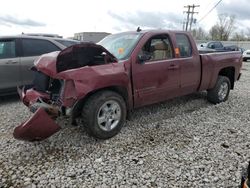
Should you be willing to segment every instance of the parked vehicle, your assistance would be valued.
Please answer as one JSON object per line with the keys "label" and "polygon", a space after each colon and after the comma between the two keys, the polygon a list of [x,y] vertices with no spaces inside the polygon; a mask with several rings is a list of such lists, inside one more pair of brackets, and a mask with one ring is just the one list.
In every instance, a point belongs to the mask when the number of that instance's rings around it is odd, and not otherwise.
{"label": "parked vehicle", "polygon": [[199,54],[192,36],[186,32],[177,32],[171,31],[158,30],[154,31],[127,32],[108,36],[98,44],[88,43],[83,43],[75,45],[65,49],[60,52],[55,52],[43,55],[35,61],[36,78],[34,87],[29,89],[25,88],[19,89],[19,93],[22,101],[34,114],[34,116],[14,129],[14,138],[31,141],[45,139],[60,130],[60,126],[53,121],[58,115],[70,116],[73,123],[76,118],[82,118],[83,124],[91,135],[97,138],[106,139],[116,135],[122,127],[128,114],[135,108],[167,100],[168,99],[188,94],[199,91],[208,90],[207,96],[209,101],[215,104],[226,101],[228,98],[230,90],[234,88],[235,81],[239,79],[241,74],[240,72],[242,65],[242,54],[239,52],[231,52],[208,54]]}
{"label": "parked vehicle", "polygon": [[209,42],[208,42],[200,44],[200,49],[205,49],[209,50],[209,49],[213,51],[224,51],[224,47],[222,43],[223,42],[217,41],[211,41]]}
{"label": "parked vehicle", "polygon": [[200,43],[202,44],[198,45],[198,49],[201,53],[204,52],[202,53],[206,52],[204,53],[213,52],[218,52],[235,51],[241,51],[243,54],[242,49],[242,48],[237,47],[239,46],[233,45],[225,46],[221,43],[223,42],[217,41],[212,41],[205,43]]}
{"label": "parked vehicle", "polygon": [[245,50],[243,53],[243,61],[246,61],[250,59],[250,50]]}
{"label": "parked vehicle", "polygon": [[79,43],[78,41],[52,37],[31,36],[27,35],[20,35],[18,36],[12,36],[0,37],[0,95],[4,95],[9,94],[16,92],[16,87],[21,85],[25,85],[32,84],[33,77],[33,73],[29,70],[33,63],[36,58],[45,53],[55,51],[59,51],[71,45]]}
{"label": "parked vehicle", "polygon": [[227,51],[241,51],[239,52],[243,53],[244,49],[239,47],[235,45],[232,45],[228,46],[224,46],[224,49]]}

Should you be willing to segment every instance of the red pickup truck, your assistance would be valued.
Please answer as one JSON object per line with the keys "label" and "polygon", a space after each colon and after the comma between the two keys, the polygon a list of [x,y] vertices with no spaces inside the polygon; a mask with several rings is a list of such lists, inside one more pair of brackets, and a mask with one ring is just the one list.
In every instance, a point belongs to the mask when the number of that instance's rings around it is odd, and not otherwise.
{"label": "red pickup truck", "polygon": [[129,113],[134,109],[143,106],[164,101],[171,98],[188,94],[199,91],[207,90],[207,99],[214,104],[227,101],[230,90],[234,88],[234,82],[240,78],[242,63],[242,56],[240,52],[231,52],[200,54],[190,33],[179,31],[152,30],[148,31],[125,32],[108,36],[97,44],[91,43],[82,43],[67,48],[60,52],[54,52],[43,55],[35,61],[33,69],[36,74],[33,87],[19,89],[19,93],[23,103],[29,107],[34,114],[29,120],[14,129],[14,138],[31,141],[46,139],[61,128],[55,121],[58,116],[70,116],[73,122],[78,118],[82,118],[83,125],[92,136],[103,139],[110,138],[119,132]]}

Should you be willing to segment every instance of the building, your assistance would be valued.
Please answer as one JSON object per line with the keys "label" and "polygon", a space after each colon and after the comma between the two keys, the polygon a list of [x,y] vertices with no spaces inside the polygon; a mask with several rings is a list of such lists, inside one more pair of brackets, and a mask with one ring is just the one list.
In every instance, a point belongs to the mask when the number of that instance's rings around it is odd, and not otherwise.
{"label": "building", "polygon": [[77,40],[84,42],[92,42],[96,43],[98,42],[108,35],[110,35],[110,33],[104,32],[81,32],[79,33],[75,33],[74,35],[74,39]]}

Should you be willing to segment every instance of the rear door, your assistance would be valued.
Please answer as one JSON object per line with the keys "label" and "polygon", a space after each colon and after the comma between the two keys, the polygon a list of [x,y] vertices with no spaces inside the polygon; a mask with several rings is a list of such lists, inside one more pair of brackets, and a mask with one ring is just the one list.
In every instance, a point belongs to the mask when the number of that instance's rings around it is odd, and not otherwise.
{"label": "rear door", "polygon": [[170,37],[166,34],[161,34],[159,35],[155,35],[145,40],[145,42],[136,56],[149,55],[150,59],[149,59],[144,62],[139,62],[139,60],[133,63],[132,71],[133,89],[135,94],[134,99],[135,107],[137,107],[162,101],[177,95],[180,90],[180,68],[174,57],[174,52],[172,44]]}
{"label": "rear door", "polygon": [[195,92],[198,88],[200,83],[201,75],[201,65],[199,55],[197,50],[192,50],[192,46],[196,45],[190,41],[188,35],[185,33],[177,33],[176,36],[176,42],[177,46],[179,49],[179,58],[177,58],[178,65],[180,65],[180,77],[181,93],[182,95],[189,94]]}
{"label": "rear door", "polygon": [[17,39],[13,38],[4,39],[0,39],[0,88],[1,92],[7,92],[15,90],[18,85],[21,85],[20,63],[20,59],[18,56],[17,43]]}
{"label": "rear door", "polygon": [[55,51],[60,51],[61,49],[54,44],[48,40],[44,39],[22,38],[21,41],[22,51],[21,64],[20,62],[21,68],[22,85],[28,85],[32,84],[33,78],[33,74],[31,70],[30,69],[34,64],[34,60],[43,54]]}

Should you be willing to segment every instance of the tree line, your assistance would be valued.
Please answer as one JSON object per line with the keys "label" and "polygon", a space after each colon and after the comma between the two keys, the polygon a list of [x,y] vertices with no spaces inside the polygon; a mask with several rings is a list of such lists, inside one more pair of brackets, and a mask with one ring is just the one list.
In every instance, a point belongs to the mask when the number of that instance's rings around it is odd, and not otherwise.
{"label": "tree line", "polygon": [[247,28],[247,31],[242,31],[244,30],[238,31],[236,31],[235,22],[236,24],[236,17],[233,15],[223,14],[219,14],[217,23],[207,32],[202,28],[200,27],[196,29],[193,29],[192,32],[193,37],[197,40],[211,40],[226,41],[230,40],[235,41],[250,41],[250,28]]}

